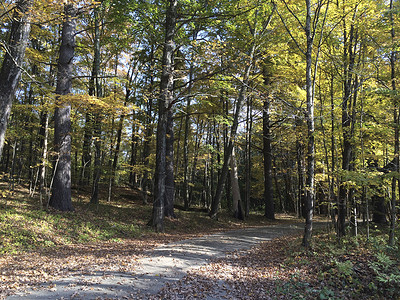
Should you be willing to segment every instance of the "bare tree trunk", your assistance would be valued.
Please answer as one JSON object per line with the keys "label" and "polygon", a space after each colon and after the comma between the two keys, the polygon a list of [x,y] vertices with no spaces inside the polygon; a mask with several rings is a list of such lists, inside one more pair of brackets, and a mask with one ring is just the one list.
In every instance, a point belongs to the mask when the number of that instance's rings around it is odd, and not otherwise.
{"label": "bare tree trunk", "polygon": [[33,0],[19,0],[16,5],[13,17],[9,40],[6,46],[6,52],[0,70],[0,158],[2,154],[5,140],[5,136],[9,117],[11,112],[13,98],[19,82],[21,74],[21,66],[23,62],[25,54],[25,50],[27,45],[30,31],[30,24],[29,22],[30,10],[33,4]]}
{"label": "bare tree trunk", "polygon": [[[351,167],[353,146],[352,143],[352,124],[355,120],[351,117],[352,93],[353,81],[354,59],[353,47],[356,43],[354,33],[354,23],[353,21],[351,26],[349,36],[347,36],[345,20],[343,18],[344,26],[344,51],[343,55],[344,67],[344,76],[343,74],[344,82],[343,87],[344,89],[342,107],[342,118],[343,140],[342,170],[350,170]],[[349,191],[342,183],[339,189],[338,212],[338,223],[337,228],[339,237],[345,236],[345,224],[347,208],[348,196]],[[356,11],[354,12],[353,19],[354,22]]]}
{"label": "bare tree trunk", "polygon": [[274,199],[273,195],[272,180],[272,151],[271,144],[270,121],[270,104],[269,99],[264,99],[263,116],[263,145],[264,167],[264,193],[265,209],[264,216],[269,219],[275,219]]}
{"label": "bare tree trunk", "polygon": [[156,159],[155,182],[154,192],[153,209],[151,224],[157,232],[164,232],[164,219],[166,184],[166,174],[167,136],[168,116],[169,110],[172,110],[173,92],[174,68],[175,34],[177,7],[177,0],[169,0],[169,5],[166,12],[165,35],[165,40],[162,61],[162,73],[160,85],[161,89],[159,101],[159,116],[157,129],[156,152]]}
{"label": "bare tree trunk", "polygon": [[[93,130],[93,118],[92,113],[88,112],[86,113],[84,131],[83,144],[82,149],[81,172],[79,180],[79,185],[85,185],[89,184],[90,180],[90,170],[92,158],[91,155],[91,149]],[[89,89],[89,96],[91,91]]]}
{"label": "bare tree trunk", "polygon": [[[223,165],[219,179],[217,185],[215,194],[212,201],[211,210],[209,214],[211,218],[216,218],[219,208],[221,200],[223,188],[228,174],[229,168],[229,162],[236,138],[240,112],[242,105],[246,98],[247,90],[247,86],[249,81],[250,73],[254,62],[255,44],[254,40],[252,46],[250,50],[249,60],[244,73],[244,79],[236,103],[236,107],[227,148],[225,152]],[[253,34],[255,36],[256,29]]]}
{"label": "bare tree trunk", "polygon": [[236,160],[235,151],[236,150],[232,149],[232,154],[230,159],[231,175],[232,191],[233,203],[233,207],[234,217],[241,220],[244,220],[244,215],[241,200],[240,188],[239,185],[238,172]]}
{"label": "bare tree trunk", "polygon": [[[135,112],[133,112],[133,116],[131,140],[131,147],[130,164],[131,168],[136,165],[137,159],[138,138],[137,131],[137,125],[135,121],[134,121],[136,116]],[[136,187],[137,183],[137,173],[132,170],[134,169],[131,169],[129,176],[129,183],[133,188]]]}
{"label": "bare tree trunk", "polygon": [[44,117],[45,118],[44,127],[43,143],[42,148],[43,148],[42,157],[42,161],[39,170],[40,170],[39,179],[39,188],[40,206],[42,209],[44,204],[43,200],[46,194],[45,187],[46,167],[47,158],[48,144],[48,133],[49,115],[47,112]]}
{"label": "bare tree trunk", "polygon": [[150,83],[149,92],[150,96],[148,99],[146,107],[145,128],[145,136],[143,144],[143,149],[142,156],[143,154],[144,173],[141,181],[141,185],[143,198],[143,203],[148,204],[147,196],[149,181],[149,173],[148,168],[149,162],[150,148],[150,144],[153,134],[152,120],[153,100],[152,101],[153,94],[154,80],[153,76],[154,60],[154,47],[155,46],[151,45],[150,60],[150,71],[149,69],[150,77]]}
{"label": "bare tree trunk", "polygon": [[188,94],[186,102],[185,128],[184,134],[183,157],[183,167],[184,171],[183,178],[183,193],[184,207],[186,211],[189,207],[189,166],[188,157],[189,153],[188,144],[189,140],[190,122],[190,114],[192,85],[193,79],[194,68],[193,63],[193,59],[192,59],[189,71],[189,81]]}
{"label": "bare tree trunk", "polygon": [[[102,134],[101,125],[101,112],[97,111],[94,115],[94,141],[95,149],[94,170],[92,192],[90,203],[95,204],[99,204],[98,194],[99,196],[99,184],[101,173],[101,132]],[[100,18],[99,13],[100,7],[96,7],[94,10],[94,28],[95,32],[94,37],[94,57],[93,64],[92,77],[95,83],[95,94],[98,98],[102,98],[102,89],[99,78],[100,72]]]}
{"label": "bare tree trunk", "polygon": [[171,109],[168,112],[166,139],[166,169],[165,190],[166,188],[165,195],[165,201],[164,205],[165,205],[164,215],[167,217],[175,218],[174,207],[175,192],[174,173],[174,141],[173,118],[173,114]]}
{"label": "bare tree trunk", "polygon": [[315,196],[314,184],[315,180],[315,156],[314,133],[314,98],[313,91],[312,68],[312,52],[314,39],[311,30],[311,0],[306,0],[306,11],[307,9],[305,31],[307,42],[307,47],[305,55],[306,59],[306,93],[307,111],[306,116],[307,122],[308,136],[307,159],[306,197],[306,201],[305,205],[306,211],[306,221],[303,239],[303,244],[305,247],[309,247],[312,233],[313,221],[313,216]]}
{"label": "bare tree trunk", "polygon": [[[48,204],[52,207],[62,211],[73,211],[71,196],[71,122],[70,117],[71,107],[69,103],[62,103],[55,109],[55,130],[54,134],[55,142],[55,148],[58,153],[58,162],[56,166],[52,188],[52,194]],[[64,6],[65,16],[62,31],[62,36],[58,66],[58,70],[56,92],[57,95],[65,95],[69,94],[71,90],[72,72],[75,43],[76,19],[77,8],[71,2]],[[56,100],[61,100],[58,96]]]}
{"label": "bare tree trunk", "polygon": [[252,111],[252,102],[250,97],[247,102],[247,110],[246,133],[247,131],[246,137],[245,158],[246,156],[245,165],[246,181],[245,186],[246,184],[245,195],[245,217],[248,217],[250,208],[251,194],[251,183],[252,167],[251,165],[252,161],[251,157],[252,149],[251,145],[252,141],[251,137],[252,137],[253,118]]}
{"label": "bare tree trunk", "polygon": [[[396,184],[400,181],[395,177],[393,177],[392,182],[392,187],[391,210],[391,220],[388,245],[392,246],[394,245],[396,224],[396,200],[397,196],[396,189]],[[399,106],[397,98],[395,101],[393,115],[394,119],[395,131],[394,137],[395,141],[394,150],[394,156],[395,171],[399,173],[399,147],[400,149],[399,140],[399,124],[400,126],[399,117]],[[396,92],[396,71],[395,67],[396,61],[396,51],[394,48],[391,52],[390,60],[391,68],[391,82],[392,90]],[[393,6],[394,0],[390,0],[390,13],[391,33],[392,47],[395,48],[395,35],[393,13]]]}
{"label": "bare tree trunk", "polygon": [[194,191],[193,185],[196,182],[197,168],[198,159],[200,147],[204,131],[204,122],[202,119],[200,122],[200,115],[197,120],[198,127],[195,142],[193,154],[193,160],[191,172],[190,180],[189,180],[192,184],[189,188],[189,197],[188,202],[189,200],[189,205],[193,203]]}

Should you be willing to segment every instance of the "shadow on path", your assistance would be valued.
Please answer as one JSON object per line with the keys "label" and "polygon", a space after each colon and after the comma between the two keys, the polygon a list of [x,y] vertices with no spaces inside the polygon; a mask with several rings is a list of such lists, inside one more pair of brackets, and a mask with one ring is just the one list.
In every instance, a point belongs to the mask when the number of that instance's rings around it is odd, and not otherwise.
{"label": "shadow on path", "polygon": [[6,299],[111,299],[146,299],[146,296],[157,294],[165,284],[177,281],[184,277],[188,270],[199,267],[206,264],[212,259],[224,257],[226,252],[231,251],[247,249],[264,241],[268,241],[278,237],[302,232],[304,224],[280,224],[266,227],[249,228],[219,233],[172,243],[158,247],[150,251],[145,252],[145,257],[139,260],[139,265],[134,273],[127,273],[92,270],[90,274],[75,275],[50,282],[44,282],[40,288],[11,296]]}

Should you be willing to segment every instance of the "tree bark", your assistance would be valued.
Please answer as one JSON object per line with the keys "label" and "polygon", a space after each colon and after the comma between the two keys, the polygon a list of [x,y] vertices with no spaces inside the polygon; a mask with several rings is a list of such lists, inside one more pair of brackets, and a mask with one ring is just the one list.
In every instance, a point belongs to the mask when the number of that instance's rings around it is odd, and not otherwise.
{"label": "tree bark", "polygon": [[150,75],[150,79],[149,92],[150,96],[147,101],[146,105],[145,128],[145,137],[143,143],[143,149],[142,156],[143,154],[144,173],[142,179],[141,184],[143,199],[143,203],[148,204],[147,196],[149,177],[148,164],[149,166],[150,144],[153,134],[152,114],[153,108],[153,101],[152,99],[153,95],[154,79],[153,74],[154,70],[154,47],[152,44],[150,55],[150,69],[149,71]]}
{"label": "tree bark", "polygon": [[177,0],[169,0],[169,5],[166,12],[165,34],[165,38],[162,61],[162,73],[160,85],[159,112],[156,140],[156,158],[155,181],[154,191],[153,210],[151,224],[157,232],[164,232],[164,225],[166,182],[166,177],[167,133],[168,114],[171,109],[173,99],[174,61],[175,41],[174,43],[175,34],[177,6]]}
{"label": "tree bark", "polygon": [[[95,204],[99,204],[98,194],[99,196],[99,185],[101,174],[101,132],[102,134],[101,125],[101,112],[97,111],[94,115],[94,143],[95,149],[94,170],[92,192],[90,203]],[[96,89],[94,93],[98,98],[102,98],[102,89],[99,78],[100,72],[100,20],[99,11],[100,7],[96,7],[94,10],[94,51],[94,56],[92,73],[92,77],[95,84],[92,86]]]}
{"label": "tree bark", "polygon": [[[92,113],[88,112],[86,114],[85,120],[84,133],[82,150],[81,171],[79,183],[79,185],[85,185],[89,184],[90,180],[90,170],[92,158],[91,155],[91,149],[93,130],[93,118]],[[91,95],[90,92],[90,88],[89,91],[89,95]]]}
{"label": "tree bark", "polygon": [[236,160],[235,150],[233,148],[232,153],[230,160],[231,174],[232,191],[233,203],[233,207],[234,217],[241,220],[244,220],[244,215],[241,198],[239,183],[238,174],[238,170]]}
{"label": "tree bark", "polygon": [[[394,156],[395,171],[399,173],[399,152],[400,148],[399,137],[399,124],[400,126],[399,117],[399,104],[397,99],[395,98],[394,108],[393,115],[395,128],[394,137]],[[391,212],[391,220],[388,245],[393,246],[395,239],[396,219],[396,202],[397,194],[396,187],[399,180],[395,177],[393,177],[392,182]],[[396,50],[392,49],[390,58],[391,72],[391,86],[393,91],[396,91],[396,71],[395,67],[396,61]],[[393,8],[394,0],[390,0],[390,12],[391,34],[391,39],[393,49],[395,46],[395,32],[394,27]]]}
{"label": "tree bark", "polygon": [[252,159],[252,149],[251,145],[252,141],[253,116],[252,104],[252,98],[249,97],[247,101],[246,124],[246,132],[245,161],[245,172],[246,176],[245,187],[246,185],[245,192],[245,198],[244,205],[245,217],[249,216],[251,196],[251,187],[252,165],[251,167]]}
{"label": "tree bark", "polygon": [[30,31],[30,25],[29,20],[30,14],[30,10],[33,4],[33,0],[19,0],[16,5],[13,17],[13,21],[11,27],[9,40],[6,46],[7,47],[0,71],[0,158],[2,155],[8,121],[11,111],[13,98],[19,82],[21,74],[21,66],[23,62]]}
{"label": "tree bark", "polygon": [[49,114],[45,113],[43,117],[44,118],[43,135],[43,142],[41,147],[43,150],[42,155],[42,160],[39,169],[39,187],[40,207],[42,208],[44,203],[43,200],[45,197],[46,193],[45,189],[46,167],[47,158],[48,150],[48,134]]}
{"label": "tree bark", "polygon": [[172,110],[169,109],[167,119],[166,144],[166,164],[165,195],[165,204],[164,202],[165,208],[164,213],[165,217],[175,218],[174,207],[175,192],[174,173],[174,140],[173,119],[173,115]]}
{"label": "tree bark", "polygon": [[[343,56],[344,68],[344,72],[343,76],[344,80],[343,86],[342,117],[343,143],[342,166],[342,170],[349,171],[351,167],[353,147],[352,142],[353,135],[351,130],[355,125],[351,123],[355,121],[352,117],[351,114],[353,78],[354,62],[354,54],[352,50],[354,43],[354,21],[351,26],[349,36],[347,36],[345,20],[343,20],[344,24],[344,51]],[[338,210],[337,233],[339,237],[345,236],[345,224],[347,208],[348,191],[345,185],[341,184],[339,189]],[[355,12],[352,19],[355,20]]]}
{"label": "tree bark", "polygon": [[306,57],[306,94],[307,110],[306,114],[308,134],[307,161],[306,193],[306,201],[305,205],[306,211],[306,218],[305,229],[303,239],[303,244],[305,247],[309,247],[312,233],[314,204],[315,198],[314,184],[315,180],[315,157],[314,132],[315,128],[314,119],[314,99],[313,90],[312,67],[312,52],[314,39],[311,30],[311,0],[306,0],[306,7],[307,11],[306,16],[306,24],[305,31],[307,42],[307,47],[305,55]]}
{"label": "tree bark", "polygon": [[264,216],[269,219],[273,220],[275,217],[274,201],[272,183],[272,151],[271,144],[270,121],[270,102],[269,98],[264,100],[263,115],[263,146],[264,168],[264,195],[265,209]]}
{"label": "tree bark", "polygon": [[77,11],[73,3],[69,3],[64,6],[65,15],[65,19],[63,23],[61,44],[58,64],[57,85],[56,87],[57,101],[61,101],[55,110],[55,128],[54,135],[56,152],[58,153],[58,162],[56,166],[52,188],[52,194],[48,205],[62,211],[74,211],[71,199],[71,119],[70,121],[71,105],[67,102],[63,101],[59,96],[69,94],[71,90],[72,72],[75,45],[76,15]]}
{"label": "tree bark", "polygon": [[[256,46],[254,40],[252,46],[250,50],[249,60],[247,65],[245,69],[243,82],[237,99],[236,104],[235,112],[227,148],[224,152],[224,160],[220,175],[218,179],[216,190],[215,194],[212,201],[211,208],[209,215],[212,218],[216,218],[218,213],[222,195],[223,188],[229,171],[229,162],[232,152],[235,140],[236,140],[240,112],[242,105],[245,100],[247,92],[247,87],[249,80],[251,70],[253,66],[254,60],[254,55]],[[255,36],[255,29],[254,34]]]}

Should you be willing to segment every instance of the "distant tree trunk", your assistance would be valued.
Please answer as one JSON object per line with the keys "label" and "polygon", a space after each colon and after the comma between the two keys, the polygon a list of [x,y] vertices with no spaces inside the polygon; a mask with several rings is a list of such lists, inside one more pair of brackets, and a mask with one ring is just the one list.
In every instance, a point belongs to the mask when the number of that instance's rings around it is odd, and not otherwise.
{"label": "distant tree trunk", "polygon": [[101,174],[101,119],[99,115],[99,113],[97,113],[95,117],[94,132],[95,139],[94,142],[95,150],[94,171],[92,188],[92,192],[91,196],[90,203],[94,204],[98,204],[99,202],[99,185]]}
{"label": "distant tree trunk", "polygon": [[189,86],[188,91],[189,95],[187,97],[186,104],[185,127],[184,134],[183,157],[183,167],[184,171],[183,178],[183,193],[184,207],[186,211],[189,207],[189,167],[188,156],[189,152],[188,148],[189,142],[190,120],[190,116],[191,96],[193,73],[193,62],[190,67],[189,74]]}
{"label": "distant tree trunk", "polygon": [[41,129],[43,134],[42,145],[41,144],[42,152],[42,160],[39,169],[39,187],[40,207],[42,208],[44,204],[43,200],[45,197],[46,193],[45,188],[46,166],[47,159],[48,145],[48,134],[49,114],[45,113],[43,117],[44,121],[44,125]]}
{"label": "distant tree trunk", "polygon": [[302,134],[298,134],[302,131],[302,121],[300,118],[296,117],[295,123],[295,127],[297,132],[296,139],[296,156],[297,162],[298,184],[298,201],[296,211],[297,209],[297,216],[305,218],[305,176],[306,170],[305,172],[304,155],[304,147]]}
{"label": "distant tree trunk", "polygon": [[156,158],[155,181],[152,219],[150,223],[154,227],[157,232],[164,232],[164,225],[166,182],[166,172],[167,164],[166,160],[167,150],[167,138],[168,116],[169,110],[172,110],[173,92],[174,68],[175,34],[177,7],[177,0],[169,0],[169,5],[166,12],[165,35],[165,40],[162,61],[162,73],[160,85],[159,112],[156,140]]}
{"label": "distant tree trunk", "polygon": [[235,151],[233,147],[232,152],[232,154],[230,159],[231,175],[232,191],[233,203],[233,207],[234,217],[241,220],[244,220],[244,215],[241,198],[239,183],[238,174],[238,170],[236,160]]}
{"label": "distant tree trunk", "polygon": [[153,75],[154,69],[153,71],[154,65],[154,45],[151,45],[150,60],[150,71],[149,69],[150,76],[150,80],[149,91],[150,96],[147,101],[146,105],[145,128],[145,135],[143,143],[143,149],[142,154],[144,169],[144,173],[142,179],[141,184],[143,199],[143,203],[148,204],[147,195],[149,183],[149,173],[148,168],[149,162],[150,148],[150,144],[153,134],[152,116],[153,106],[153,101],[152,96],[153,98],[154,79]]}
{"label": "distant tree trunk", "polygon": [[[343,141],[342,169],[349,171],[351,167],[353,147],[352,142],[353,135],[352,132],[353,125],[352,124],[355,120],[353,119],[351,114],[352,98],[352,88],[354,88],[353,77],[355,56],[353,52],[353,45],[355,45],[354,22],[352,22],[349,35],[347,37],[346,25],[344,24],[344,54],[343,52],[344,72],[343,77],[344,81],[343,86],[342,117]],[[337,228],[339,237],[345,236],[345,224],[347,209],[348,191],[345,185],[341,184],[339,189],[338,212],[338,223]],[[355,12],[352,19],[355,20]],[[342,22],[345,22],[344,18]]]}
{"label": "distant tree trunk", "polygon": [[129,183],[132,187],[136,187],[137,183],[137,174],[133,169],[137,162],[137,152],[138,144],[137,125],[135,121],[134,121],[136,116],[135,112],[133,112],[133,116],[131,140],[131,149],[130,162],[131,170],[129,176]]}
{"label": "distant tree trunk", "polygon": [[[247,91],[247,87],[249,80],[250,74],[254,61],[255,48],[256,48],[254,40],[252,46],[250,50],[249,60],[244,73],[244,79],[237,99],[236,104],[235,112],[228,143],[224,156],[224,160],[220,175],[218,181],[215,194],[213,198],[211,206],[211,210],[209,214],[211,218],[216,218],[219,208],[221,200],[223,188],[228,174],[229,169],[228,165],[236,138],[240,112],[242,105],[246,98]],[[253,34],[255,36],[256,29]]]}
{"label": "distant tree trunk", "polygon": [[272,150],[271,145],[270,120],[270,99],[264,99],[263,116],[263,146],[264,168],[264,194],[265,210],[264,214],[266,218],[273,220],[275,217],[274,201],[272,183]]}
{"label": "distant tree trunk", "polygon": [[115,124],[115,120],[114,116],[111,116],[112,120],[110,133],[109,142],[109,148],[108,165],[108,169],[107,167],[108,173],[108,193],[107,202],[110,202],[112,197],[112,192],[113,170],[112,172],[113,166],[113,154],[115,150],[114,147],[115,147],[114,130]]}
{"label": "distant tree trunk", "polygon": [[16,5],[12,20],[12,22],[9,39],[7,43],[7,49],[0,70],[0,158],[2,154],[5,140],[5,136],[9,117],[11,112],[13,98],[19,82],[21,74],[21,66],[23,62],[25,54],[25,50],[27,45],[30,31],[30,24],[29,22],[30,10],[33,4],[33,0],[19,0]]}
{"label": "distant tree trunk", "polygon": [[335,119],[334,112],[335,108],[334,99],[334,74],[332,69],[330,85],[330,89],[331,111],[331,172],[332,172],[330,185],[331,203],[330,203],[332,211],[331,212],[331,217],[332,223],[337,231],[336,213],[337,208],[333,208],[337,202],[337,196],[335,193],[335,176],[334,174],[336,170],[336,166],[335,143]]}
{"label": "distant tree trunk", "polygon": [[315,163],[314,126],[314,101],[313,86],[314,82],[312,78],[312,53],[314,40],[311,25],[311,0],[306,0],[306,22],[305,31],[307,42],[307,47],[305,55],[306,59],[306,97],[307,111],[306,116],[307,122],[308,136],[307,159],[306,197],[306,201],[305,205],[306,211],[306,221],[303,239],[303,244],[305,247],[309,247],[312,233],[315,196],[315,189],[314,185],[315,181]]}
{"label": "distant tree trunk", "polygon": [[193,160],[191,172],[190,180],[189,180],[192,184],[189,188],[189,205],[193,203],[194,192],[194,188],[193,185],[196,182],[197,168],[198,159],[200,147],[204,131],[204,122],[202,119],[200,122],[200,117],[199,115],[197,121],[198,127],[195,142],[193,154]]}
{"label": "distant tree trunk", "polygon": [[[392,246],[394,245],[396,224],[396,203],[397,193],[396,186],[399,181],[396,177],[393,177],[392,182],[391,212],[390,217],[391,220],[388,245]],[[400,126],[399,117],[399,106],[397,98],[394,105],[393,115],[395,128],[394,141],[394,156],[395,171],[399,173],[399,150],[400,146],[399,139],[399,124]],[[396,50],[392,49],[390,58],[391,72],[391,86],[393,91],[396,91],[396,71],[395,67],[396,61]],[[394,0],[390,0],[390,13],[391,33],[391,37],[392,47],[395,48],[395,32],[394,27],[393,8],[393,4]]]}
{"label": "distant tree trunk", "polygon": [[250,208],[251,192],[251,183],[252,167],[251,165],[252,161],[251,157],[252,149],[251,145],[252,141],[253,113],[252,115],[252,100],[249,96],[247,103],[246,133],[247,131],[246,137],[245,158],[246,156],[245,165],[246,180],[245,184],[246,188],[245,189],[245,205],[244,209],[245,213],[245,217],[248,217]]}
{"label": "distant tree trunk", "polygon": [[[79,185],[85,185],[89,184],[90,180],[90,170],[92,158],[91,155],[92,133],[93,133],[93,117],[91,113],[87,111],[85,118],[84,133],[82,150],[81,171]],[[91,92],[89,88],[89,94],[89,95],[93,96],[94,95],[90,93]]]}
{"label": "distant tree trunk", "polygon": [[[118,160],[120,152],[121,141],[122,137],[123,124],[125,119],[125,113],[120,114],[120,118],[117,129],[116,142],[115,144],[114,155],[112,163],[110,172],[109,185],[108,201],[111,201],[112,195],[112,189],[115,184],[116,180],[116,173],[118,164]],[[118,55],[116,56],[115,65],[115,69],[114,76],[117,77],[118,71]],[[128,90],[127,88],[127,93],[125,96],[124,107],[126,107],[129,96]],[[114,91],[115,95],[117,93],[116,89],[116,85]]]}
{"label": "distant tree trunk", "polygon": [[[52,194],[48,205],[62,211],[74,211],[71,200],[71,122],[70,118],[71,106],[67,103],[61,103],[55,110],[55,128],[54,132],[55,144],[55,148],[58,155],[58,162],[56,166],[52,188]],[[73,3],[69,3],[64,6],[65,18],[62,29],[62,35],[60,51],[58,63],[58,68],[56,92],[57,95],[66,95],[70,93],[71,88],[72,71],[75,45],[76,15],[77,11]],[[58,101],[63,100],[57,96]]]}
{"label": "distant tree trunk", "polygon": [[169,110],[168,113],[167,125],[166,138],[166,169],[165,190],[165,206],[164,215],[167,217],[175,218],[174,207],[175,192],[174,173],[174,140],[173,119],[173,115],[172,110]]}
{"label": "distant tree trunk", "polygon": [[[102,120],[100,111],[97,111],[94,115],[94,143],[95,149],[94,170],[92,192],[90,203],[95,204],[99,204],[98,194],[99,196],[99,185],[101,174],[101,135],[102,131],[101,128],[101,124]],[[96,7],[94,10],[94,57],[93,62],[92,77],[95,83],[95,94],[98,98],[102,98],[102,89],[99,78],[100,72],[100,18],[99,11],[100,7]]]}

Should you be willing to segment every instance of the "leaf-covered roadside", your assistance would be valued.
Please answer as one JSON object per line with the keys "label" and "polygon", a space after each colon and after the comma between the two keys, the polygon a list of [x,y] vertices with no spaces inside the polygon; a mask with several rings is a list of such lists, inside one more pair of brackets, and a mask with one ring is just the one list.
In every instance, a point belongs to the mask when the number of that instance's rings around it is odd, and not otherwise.
{"label": "leaf-covered roadside", "polygon": [[331,234],[320,234],[315,239],[315,243],[311,251],[306,251],[299,246],[300,242],[298,237],[285,237],[264,243],[247,251],[241,251],[230,253],[226,258],[217,260],[197,270],[192,271],[182,280],[176,284],[166,286],[155,299],[200,299],[212,296],[221,299],[389,299],[397,299],[400,295],[400,283],[399,258],[397,249],[387,248],[384,235],[378,234],[367,242],[363,237],[343,239],[340,243]]}
{"label": "leaf-covered roadside", "polygon": [[[51,210],[46,211],[38,208],[39,199],[27,197],[28,192],[26,187],[18,186],[13,193],[7,193],[0,206],[0,299],[13,293],[31,288],[38,288],[41,284],[54,282],[58,278],[104,270],[130,273],[135,269],[137,259],[147,250],[161,244],[220,231],[258,225],[259,226],[272,224],[261,215],[253,216],[244,223],[236,220],[226,213],[222,214],[219,220],[211,220],[205,212],[176,210],[177,219],[166,219],[166,233],[156,234],[146,225],[151,215],[151,204],[144,204],[138,191],[123,187],[114,188],[114,198],[119,200],[101,203],[95,206],[89,204],[89,193],[81,189],[74,199],[75,213],[61,213]],[[292,222],[295,220],[282,220],[281,222]]]}

